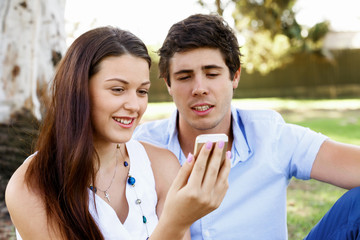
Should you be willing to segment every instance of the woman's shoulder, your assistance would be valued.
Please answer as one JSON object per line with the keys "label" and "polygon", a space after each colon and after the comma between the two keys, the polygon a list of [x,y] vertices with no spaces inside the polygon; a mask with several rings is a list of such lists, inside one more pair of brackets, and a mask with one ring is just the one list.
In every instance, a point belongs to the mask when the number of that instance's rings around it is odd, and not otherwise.
{"label": "woman's shoulder", "polygon": [[[27,194],[28,192],[27,185],[25,179],[26,172],[28,168],[29,164],[32,160],[34,156],[31,156],[25,160],[17,169],[13,174],[10,179],[7,185],[5,194],[6,200],[7,205],[11,205],[11,203],[17,200],[19,201],[25,198],[22,197],[18,199],[18,195],[23,196],[23,194]],[[10,200],[12,201],[7,201]]]}
{"label": "woman's shoulder", "polygon": [[[25,179],[27,169],[30,163],[34,156],[31,156],[16,170],[10,179],[6,188],[5,195],[5,202],[13,222],[17,229],[21,232],[26,231],[28,225],[35,226],[37,224],[41,224],[43,223],[37,220],[43,220],[44,210],[41,198],[39,194],[36,194],[36,191],[30,188]],[[32,219],[31,224],[29,223],[28,219]]]}

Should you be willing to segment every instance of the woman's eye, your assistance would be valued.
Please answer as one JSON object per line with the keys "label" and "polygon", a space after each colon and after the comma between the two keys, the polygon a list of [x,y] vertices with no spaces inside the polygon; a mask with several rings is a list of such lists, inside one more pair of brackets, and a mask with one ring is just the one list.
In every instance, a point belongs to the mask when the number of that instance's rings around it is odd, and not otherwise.
{"label": "woman's eye", "polygon": [[116,93],[119,93],[124,91],[124,89],[122,88],[113,88],[110,90]]}
{"label": "woman's eye", "polygon": [[140,90],[137,92],[141,95],[147,95],[148,94],[148,90]]}

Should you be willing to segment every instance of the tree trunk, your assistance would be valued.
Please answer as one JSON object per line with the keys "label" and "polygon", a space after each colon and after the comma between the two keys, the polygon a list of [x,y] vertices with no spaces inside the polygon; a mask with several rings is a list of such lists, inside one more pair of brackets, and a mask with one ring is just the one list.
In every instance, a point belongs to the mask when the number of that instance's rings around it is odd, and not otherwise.
{"label": "tree trunk", "polygon": [[224,9],[222,8],[221,4],[221,0],[215,0],[215,4],[217,9],[217,13],[221,16],[223,16]]}
{"label": "tree trunk", "polygon": [[0,201],[4,200],[4,191],[7,181],[14,171],[33,150],[33,140],[37,137],[39,121],[46,107],[48,84],[52,77],[56,66],[66,48],[64,19],[65,0],[0,0]]}
{"label": "tree trunk", "polygon": [[41,114],[45,106],[40,103],[46,103],[46,99],[45,95],[48,91],[48,83],[53,75],[55,66],[65,49],[65,37],[64,18],[65,0],[0,0],[0,63],[0,123],[8,122],[13,114],[20,111],[24,108],[31,111],[37,119],[41,119]]}

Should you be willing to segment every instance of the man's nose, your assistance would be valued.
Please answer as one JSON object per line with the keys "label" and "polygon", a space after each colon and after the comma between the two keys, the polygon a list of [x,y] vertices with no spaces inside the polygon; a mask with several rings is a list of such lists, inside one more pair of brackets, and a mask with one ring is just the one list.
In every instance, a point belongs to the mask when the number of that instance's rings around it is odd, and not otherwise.
{"label": "man's nose", "polygon": [[202,76],[196,76],[194,79],[194,84],[192,92],[193,97],[194,96],[198,96],[207,95],[208,93],[207,85],[206,83],[206,79],[205,77],[201,75]]}

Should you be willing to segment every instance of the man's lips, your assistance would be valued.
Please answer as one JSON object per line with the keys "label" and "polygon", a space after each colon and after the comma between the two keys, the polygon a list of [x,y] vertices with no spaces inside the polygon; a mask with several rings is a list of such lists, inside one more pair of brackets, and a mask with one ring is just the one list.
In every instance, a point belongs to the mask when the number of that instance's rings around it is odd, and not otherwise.
{"label": "man's lips", "polygon": [[198,115],[205,115],[209,113],[213,109],[214,105],[204,104],[200,105],[197,105],[190,108],[194,111],[192,112],[194,112]]}
{"label": "man's lips", "polygon": [[213,107],[212,105],[200,105],[198,106],[192,107],[193,110],[194,108],[194,110],[202,112],[207,110]]}

